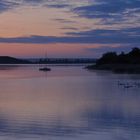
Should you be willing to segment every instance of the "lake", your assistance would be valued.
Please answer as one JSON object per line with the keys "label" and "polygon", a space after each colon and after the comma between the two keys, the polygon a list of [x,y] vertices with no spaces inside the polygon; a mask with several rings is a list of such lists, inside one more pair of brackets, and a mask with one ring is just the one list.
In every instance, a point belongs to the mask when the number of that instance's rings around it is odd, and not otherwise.
{"label": "lake", "polygon": [[0,140],[72,140],[140,140],[140,75],[114,74],[112,72],[102,71],[87,71],[82,65],[76,66],[68,66],[50,65],[52,71],[48,72],[43,72],[39,71],[39,65],[2,65],[0,68]]}

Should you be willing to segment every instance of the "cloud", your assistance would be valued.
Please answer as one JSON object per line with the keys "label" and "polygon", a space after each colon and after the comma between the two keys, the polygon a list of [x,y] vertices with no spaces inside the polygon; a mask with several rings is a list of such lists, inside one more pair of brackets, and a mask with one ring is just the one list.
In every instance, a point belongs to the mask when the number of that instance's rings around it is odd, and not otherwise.
{"label": "cloud", "polygon": [[23,2],[32,3],[41,3],[45,1],[43,0],[23,0]]}
{"label": "cloud", "polygon": [[74,21],[62,18],[55,18],[57,19],[52,19],[58,21],[62,23],[70,23],[68,24],[76,23],[76,21]]}
{"label": "cloud", "polygon": [[128,28],[130,29],[113,30],[101,29],[97,30],[93,30],[77,32],[69,32],[64,36],[56,37],[58,36],[37,36],[37,35],[26,37],[8,38],[0,38],[0,42],[3,43],[38,43],[42,44],[57,43],[79,43],[92,44],[96,43],[105,44],[117,44],[115,43],[124,44],[140,44],[140,28]]}
{"label": "cloud", "polygon": [[120,21],[128,20],[129,17],[135,16],[140,19],[140,15],[139,17],[140,11],[140,1],[138,0],[116,0],[118,1],[112,0],[95,0],[96,2],[91,4],[87,6],[83,6],[77,7],[73,9],[73,12],[79,15],[80,16],[85,17],[89,19],[94,19],[98,18],[103,20],[104,24],[108,21],[115,21],[112,23],[114,23],[119,20]]}
{"label": "cloud", "polygon": [[[77,15],[73,15],[77,19],[73,18],[67,19],[64,17],[56,17],[51,20],[58,21],[64,25],[60,29],[65,32],[65,36],[43,36],[35,35],[22,37],[4,38],[0,38],[0,43],[28,43],[39,44],[62,43],[67,43],[72,44],[70,43],[89,44],[102,44],[101,48],[95,50],[103,53],[105,50],[111,50],[110,45],[115,44],[121,44],[121,46],[125,46],[129,48],[126,44],[130,44],[130,46],[134,46],[138,47],[140,44],[140,5],[140,0],[116,0],[118,1],[112,0],[86,0],[81,2],[81,0],[74,1],[62,0],[58,1],[58,0],[51,1],[53,0],[0,0],[0,13],[14,8],[18,6],[26,5],[27,6],[31,5],[36,6],[42,6],[51,8],[60,9],[66,8],[70,10]],[[82,17],[86,18],[87,23],[93,20],[100,19],[99,22],[92,24],[94,25],[87,28],[90,29],[86,31],[82,31],[79,26],[74,26],[76,25],[83,24],[83,22],[79,20]],[[95,49],[89,48],[90,52]],[[126,25],[130,22],[130,26]],[[103,25],[110,25],[108,27]],[[121,49],[118,45],[117,48]],[[71,14],[69,11],[67,14]],[[117,26],[111,26],[115,24]],[[115,47],[113,50],[117,50]],[[96,24],[96,27],[93,26]],[[79,17],[75,16],[79,15]]]}
{"label": "cloud", "polygon": [[64,8],[69,6],[69,5],[62,2],[58,3],[58,1],[42,0],[0,0],[0,13],[3,12],[4,12],[8,10],[12,9],[18,6],[20,7],[21,6],[25,6],[23,5],[29,6],[27,5],[34,6],[41,6],[39,5],[44,6],[51,8]]}
{"label": "cloud", "polygon": [[1,13],[14,8],[14,7],[18,6],[18,3],[14,2],[7,1],[3,0],[0,0],[0,13]]}
{"label": "cloud", "polygon": [[19,5],[17,6],[40,6],[52,8],[58,9],[67,8],[69,11],[72,7],[76,7],[82,4],[84,4],[84,6],[87,2],[87,0],[82,1],[80,0],[75,1],[71,0],[73,1],[65,0],[0,0],[0,11],[5,11],[10,8],[14,8],[14,5],[17,4]]}
{"label": "cloud", "polygon": [[65,4],[46,4],[47,7],[52,8],[58,8],[56,9],[62,8],[66,8],[70,6],[71,5]]}
{"label": "cloud", "polygon": [[77,37],[78,39],[78,37],[82,38],[89,43],[105,43],[109,44],[116,43],[140,43],[140,28],[138,27],[136,28],[129,28],[117,30],[113,30],[103,29],[92,30],[80,32],[70,32],[66,34],[68,35],[75,36],[75,38]]}
{"label": "cloud", "polygon": [[93,4],[91,5],[78,7],[74,9],[76,12],[82,16],[89,17],[91,18],[94,17],[98,18],[103,17],[103,18],[110,17],[114,16],[115,14],[118,15],[119,15],[128,10],[135,9],[140,10],[139,4],[140,6],[140,1],[138,0],[116,0],[118,1],[110,0],[97,0],[98,2],[97,4]]}
{"label": "cloud", "polygon": [[60,29],[67,30],[75,30],[73,31],[80,30],[78,28],[67,26],[64,27]]}

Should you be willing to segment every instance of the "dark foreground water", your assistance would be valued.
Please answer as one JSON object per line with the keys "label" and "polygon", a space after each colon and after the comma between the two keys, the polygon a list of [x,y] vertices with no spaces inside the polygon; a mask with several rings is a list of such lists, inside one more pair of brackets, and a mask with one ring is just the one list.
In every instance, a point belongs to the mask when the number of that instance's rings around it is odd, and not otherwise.
{"label": "dark foreground water", "polygon": [[0,66],[0,140],[72,140],[140,140],[140,84],[139,86],[140,79],[140,75],[117,75],[110,72],[92,71],[83,70],[83,66],[51,66],[52,71],[47,73],[38,71],[38,66],[8,66]]}

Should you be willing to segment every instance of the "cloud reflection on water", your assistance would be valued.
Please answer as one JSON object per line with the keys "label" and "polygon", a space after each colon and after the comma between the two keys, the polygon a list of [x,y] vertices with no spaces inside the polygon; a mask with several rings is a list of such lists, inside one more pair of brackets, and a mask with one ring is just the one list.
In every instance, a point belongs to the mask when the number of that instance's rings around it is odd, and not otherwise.
{"label": "cloud reflection on water", "polygon": [[[76,76],[58,76],[50,77],[47,79],[43,77],[32,78],[8,79],[0,79],[0,137],[4,135],[7,136],[24,137],[28,137],[32,136],[36,137],[49,137],[64,138],[62,137],[73,138],[80,137],[84,140],[84,136],[91,135],[91,138],[93,138],[99,133],[101,138],[105,140],[109,137],[113,139],[123,139],[128,136],[130,137],[126,139],[129,140],[133,135],[136,139],[140,138],[139,132],[140,130],[140,118],[139,101],[140,97],[139,93],[139,89],[123,90],[125,89],[120,88],[114,84],[114,81],[119,80],[117,79],[136,80],[134,75],[128,76],[124,76],[116,75],[109,73],[88,72],[88,75],[86,75],[87,71],[82,69],[83,74]],[[71,72],[77,70],[81,71],[81,67],[68,67],[70,68],[61,67],[61,71],[65,71],[65,69],[70,69],[66,72]],[[29,72],[31,70],[28,68],[24,68]]]}

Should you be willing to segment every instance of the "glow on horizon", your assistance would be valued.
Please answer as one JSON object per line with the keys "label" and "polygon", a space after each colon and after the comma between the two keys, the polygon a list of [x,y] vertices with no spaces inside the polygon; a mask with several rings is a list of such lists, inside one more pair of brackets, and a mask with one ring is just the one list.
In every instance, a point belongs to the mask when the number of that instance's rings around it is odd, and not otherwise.
{"label": "glow on horizon", "polygon": [[[49,1],[43,0],[37,1],[29,0],[3,0],[2,2],[1,0],[0,11],[0,55],[8,55],[18,57],[39,57],[43,54],[42,51],[45,46],[49,52],[50,57],[97,57],[103,53],[106,49],[110,48],[117,48],[124,50],[120,47],[128,48],[136,46],[140,47],[139,46],[140,42],[139,35],[140,26],[139,22],[140,18],[139,13],[138,1],[129,0],[132,3],[128,3],[125,1],[120,1],[116,2],[113,0],[76,0],[78,1],[73,0],[69,1],[70,0],[47,0]],[[28,37],[29,42],[14,42],[8,43],[7,39],[11,38],[15,40],[20,37]],[[37,43],[32,42],[30,36],[38,36],[38,41],[40,38],[46,37],[46,41]],[[68,40],[62,37],[77,37],[75,42],[75,38],[71,38]],[[84,37],[90,40],[88,41],[82,42]],[[61,37],[58,39],[55,37]],[[49,39],[52,41],[47,41]],[[95,49],[100,49],[98,51]]]}
{"label": "glow on horizon", "polygon": [[[1,47],[0,56],[9,56],[21,58],[40,58],[45,56],[46,51],[47,51],[48,57],[57,57],[59,58],[64,57],[68,58],[73,57],[84,57],[86,58],[96,56],[96,52],[94,52],[86,51],[88,53],[85,53],[86,48],[87,49],[91,47],[91,45],[87,44],[86,45],[80,44],[59,44],[61,43],[55,44],[23,44],[15,43],[11,44],[7,43],[0,43],[0,49]],[[94,44],[93,46],[92,44],[92,48],[95,48],[99,46],[98,44]]]}
{"label": "glow on horizon", "polygon": [[[24,7],[17,8],[0,14],[0,18],[4,20],[0,20],[0,26],[1,28],[0,37],[4,38],[19,37],[32,35],[53,36],[64,36],[65,31],[71,31],[70,27],[73,27],[83,31],[90,27],[96,21],[91,21],[85,18],[77,18],[75,14],[68,12],[68,10],[64,9],[58,9],[34,7],[30,6],[29,7],[23,6]],[[0,43],[0,55],[4,55],[18,57],[42,57],[44,54],[44,47],[45,49],[46,47],[50,57],[93,57],[90,55],[94,53],[85,53],[84,48],[90,45],[74,44],[62,44],[58,43],[52,44],[22,44],[16,43],[12,44],[8,43]],[[65,19],[65,21],[61,23],[61,19]],[[64,31],[63,28],[67,28]]]}

